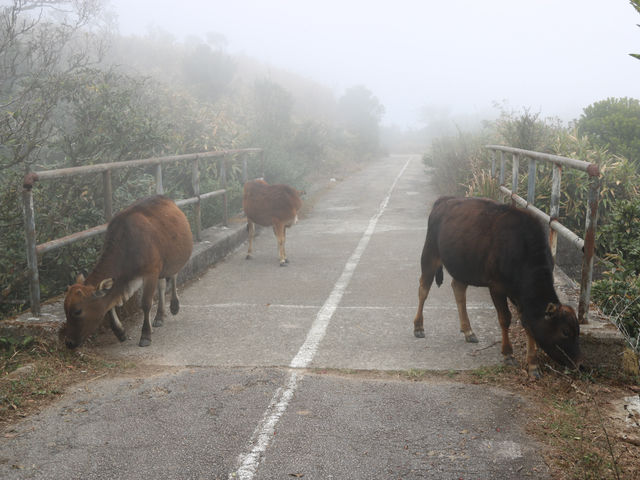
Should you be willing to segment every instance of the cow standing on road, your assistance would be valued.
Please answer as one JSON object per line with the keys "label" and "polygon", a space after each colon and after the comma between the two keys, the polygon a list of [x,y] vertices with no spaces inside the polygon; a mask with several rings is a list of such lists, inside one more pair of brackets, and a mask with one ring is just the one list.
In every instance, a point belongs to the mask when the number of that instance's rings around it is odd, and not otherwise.
{"label": "cow standing on road", "polygon": [[289,263],[285,251],[285,232],[287,228],[295,224],[298,220],[297,213],[302,205],[299,191],[289,186],[281,184],[270,185],[261,179],[245,182],[243,197],[243,208],[247,217],[248,229],[248,252],[246,258],[250,260],[252,253],[252,246],[255,229],[255,224],[267,227],[272,225],[278,244],[280,266],[285,266]]}
{"label": "cow standing on road", "polygon": [[142,287],[141,305],[144,315],[141,337],[139,343],[141,347],[151,345],[151,326],[149,318],[154,292],[158,288],[158,307],[153,326],[163,325],[166,279],[172,279],[172,296],[170,308],[172,314],[177,314],[179,309],[176,282],[177,274],[190,257],[193,245],[192,234],[187,218],[172,200],[162,195],[157,195],[136,202],[113,217],[108,224],[102,256],[86,280],[80,275],[76,283],[68,288],[64,303],[67,322],[60,333],[69,348],[77,347],[98,328],[106,313],[110,312],[111,328],[120,341],[126,340],[125,331],[116,314],[114,307],[122,304]]}
{"label": "cow standing on road", "polygon": [[459,315],[460,327],[467,342],[478,342],[477,338],[471,328],[466,309],[466,290],[468,285],[488,287],[497,312],[502,332],[502,352],[506,363],[514,363],[513,351],[508,334],[511,318],[506,298],[513,302],[520,312],[522,324],[527,335],[527,361],[529,375],[539,377],[536,355],[536,343],[553,359],[564,365],[579,366],[581,358],[578,340],[580,329],[573,307],[561,304],[553,286],[553,262],[546,235],[540,222],[530,212],[487,199],[471,198],[441,197],[435,203],[429,217],[427,234],[421,258],[421,272],[418,311],[414,320],[414,336],[424,338],[423,307],[434,278],[439,287],[443,280],[443,265],[453,278],[452,285]]}

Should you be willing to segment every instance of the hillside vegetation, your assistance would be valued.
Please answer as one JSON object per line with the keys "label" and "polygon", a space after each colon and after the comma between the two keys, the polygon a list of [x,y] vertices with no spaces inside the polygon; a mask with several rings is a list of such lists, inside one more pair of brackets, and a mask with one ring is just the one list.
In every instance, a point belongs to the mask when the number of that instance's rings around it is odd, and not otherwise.
{"label": "hillside vegetation", "polygon": [[[165,32],[153,31],[143,37],[120,37],[97,0],[39,2],[22,0],[0,7],[0,239],[0,315],[7,316],[29,307],[21,199],[22,179],[26,172],[162,156],[253,147],[264,149],[264,175],[269,182],[289,183],[303,189],[306,178],[315,173],[330,174],[343,165],[366,161],[379,153],[379,121],[385,109],[365,86],[355,85],[338,98],[326,87],[251,59],[226,54],[219,38],[180,42]],[[38,244],[104,223],[103,186],[100,174],[35,183],[34,193]],[[92,268],[102,241],[94,238],[44,255],[39,266],[42,299],[61,294],[78,272]],[[155,193],[153,169],[115,170],[112,180],[114,212],[143,196]],[[165,193],[176,199],[193,195],[189,165],[171,165],[163,170]],[[240,211],[241,171],[238,164],[231,164],[227,173],[233,211]],[[219,189],[220,173],[216,161],[201,165],[201,191]],[[211,201],[203,212],[203,227],[221,222],[220,202]],[[249,177],[261,176],[263,172],[258,162],[251,160]]]}

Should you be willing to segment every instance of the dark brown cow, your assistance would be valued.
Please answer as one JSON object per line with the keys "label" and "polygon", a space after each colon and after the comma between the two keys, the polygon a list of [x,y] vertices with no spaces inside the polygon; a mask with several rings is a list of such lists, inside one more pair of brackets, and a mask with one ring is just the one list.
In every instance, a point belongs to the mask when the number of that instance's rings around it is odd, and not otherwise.
{"label": "dark brown cow", "polygon": [[139,346],[148,346],[151,342],[151,328],[149,316],[156,287],[159,293],[157,314],[154,319],[154,326],[162,326],[164,316],[164,297],[167,279],[172,279],[171,313],[175,315],[179,309],[176,285],[177,274],[190,257],[193,244],[190,226],[185,216],[172,200],[162,195],[157,195],[136,202],[113,217],[108,224],[102,256],[85,281],[81,275],[75,284],[68,288],[64,304],[67,321],[61,335],[69,348],[77,347],[98,328],[106,313],[110,312],[111,328],[120,341],[127,339],[124,330],[116,314],[114,307],[123,303],[142,286],[142,297],[141,304],[144,316]]}
{"label": "dark brown cow", "polygon": [[272,226],[278,242],[279,257],[281,266],[286,266],[288,262],[285,251],[285,230],[297,222],[297,213],[302,205],[299,191],[289,186],[281,184],[270,185],[260,178],[244,183],[243,208],[247,217],[249,237],[247,259],[251,259],[253,238],[255,231],[254,223],[263,226]]}
{"label": "dark brown cow", "polygon": [[418,309],[414,322],[415,337],[424,337],[423,318],[423,307],[434,278],[439,287],[443,280],[443,265],[453,278],[452,285],[459,315],[460,327],[468,343],[478,341],[470,325],[466,309],[466,290],[468,285],[489,287],[502,331],[502,352],[506,363],[515,363],[508,333],[511,317],[506,298],[513,302],[520,312],[522,324],[527,334],[527,359],[529,375],[539,377],[536,356],[536,343],[553,359],[564,365],[579,366],[581,357],[579,346],[579,325],[573,308],[560,303],[553,285],[553,264],[547,238],[540,222],[530,212],[487,199],[443,197],[436,201],[429,217],[427,234],[421,258],[421,272]]}

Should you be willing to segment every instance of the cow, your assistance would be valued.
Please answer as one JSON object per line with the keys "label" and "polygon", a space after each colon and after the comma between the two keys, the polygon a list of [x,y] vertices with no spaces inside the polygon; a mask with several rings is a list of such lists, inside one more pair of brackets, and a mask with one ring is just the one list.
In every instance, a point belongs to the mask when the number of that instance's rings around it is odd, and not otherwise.
{"label": "cow", "polygon": [[243,196],[243,209],[247,217],[248,238],[248,251],[246,259],[252,259],[252,245],[255,232],[255,224],[267,227],[272,225],[278,244],[280,266],[285,266],[289,263],[285,251],[285,232],[287,228],[295,224],[298,220],[297,213],[302,205],[301,192],[287,185],[281,184],[268,185],[262,178],[245,182]]}
{"label": "cow", "polygon": [[66,323],[60,334],[69,348],[76,348],[99,327],[106,313],[110,312],[110,326],[120,342],[126,339],[125,331],[115,312],[115,306],[121,304],[142,287],[141,306],[144,316],[139,346],[144,347],[151,344],[151,327],[149,316],[155,290],[158,289],[158,306],[153,325],[157,327],[163,325],[166,279],[172,279],[172,296],[169,310],[175,315],[179,310],[176,283],[177,274],[190,257],[193,245],[192,235],[188,219],[172,200],[162,195],[157,195],[137,201],[114,216],[108,224],[102,254],[94,268],[85,280],[81,274],[75,283],[67,289],[64,304]]}
{"label": "cow", "polygon": [[421,271],[418,310],[414,320],[414,336],[424,339],[423,307],[434,279],[439,287],[443,280],[443,266],[453,278],[451,282],[459,315],[460,327],[467,342],[479,342],[470,325],[466,309],[466,290],[468,285],[488,287],[502,331],[502,353],[505,363],[515,365],[508,330],[512,319],[506,299],[511,300],[518,310],[527,338],[527,367],[529,375],[539,379],[540,373],[537,363],[536,343],[552,358],[563,365],[578,367],[581,361],[579,342],[580,327],[573,308],[560,303],[553,284],[553,262],[546,234],[540,221],[528,211],[484,198],[441,197],[434,204],[428,220],[428,229],[421,257]]}

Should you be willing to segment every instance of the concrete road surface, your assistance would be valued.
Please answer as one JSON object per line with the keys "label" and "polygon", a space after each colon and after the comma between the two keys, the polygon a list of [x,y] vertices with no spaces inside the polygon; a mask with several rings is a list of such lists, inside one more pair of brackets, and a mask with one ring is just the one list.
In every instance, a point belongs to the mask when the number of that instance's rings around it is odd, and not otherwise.
{"label": "concrete road surface", "polygon": [[130,340],[120,345],[109,333],[99,339],[103,354],[155,366],[153,375],[103,380],[77,386],[46,411],[19,424],[12,438],[0,438],[0,474],[1,478],[132,479],[290,479],[497,479],[548,478],[548,472],[534,441],[526,436],[523,399],[498,389],[446,381],[411,382],[379,371],[471,369],[500,363],[498,324],[487,289],[468,289],[468,304],[472,325],[481,343],[468,345],[460,331],[449,277],[440,289],[434,287],[425,307],[425,339],[414,338],[412,321],[416,311],[420,255],[425,236],[428,211],[437,196],[419,156],[390,156],[335,184],[318,198],[311,212],[288,232],[286,248],[290,263],[286,269],[278,266],[276,239],[268,228],[255,239],[253,260],[245,260],[245,245],[181,290],[181,312],[154,331],[150,348],[137,347],[140,323],[128,325]]}

